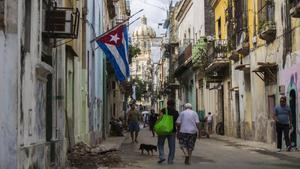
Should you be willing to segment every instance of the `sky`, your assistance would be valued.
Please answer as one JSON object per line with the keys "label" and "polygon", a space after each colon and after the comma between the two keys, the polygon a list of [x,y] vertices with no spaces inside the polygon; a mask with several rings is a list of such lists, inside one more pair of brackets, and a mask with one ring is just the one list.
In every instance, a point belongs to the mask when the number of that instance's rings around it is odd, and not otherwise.
{"label": "sky", "polygon": [[[142,9],[144,9],[144,10],[133,17],[130,21],[131,22],[137,18],[143,16],[144,14],[147,18],[147,24],[151,26],[156,32],[156,36],[159,37],[164,36],[161,34],[163,34],[167,31],[162,28],[164,27],[157,25],[160,23],[164,23],[165,20],[167,15],[167,11],[171,0],[131,0],[130,6],[132,15],[136,13],[138,11]],[[161,54],[160,50],[156,47],[152,52],[152,56],[153,62],[157,62],[159,59]],[[130,35],[140,23],[140,20],[138,20],[133,23],[129,26]],[[172,0],[175,1],[177,0]]]}

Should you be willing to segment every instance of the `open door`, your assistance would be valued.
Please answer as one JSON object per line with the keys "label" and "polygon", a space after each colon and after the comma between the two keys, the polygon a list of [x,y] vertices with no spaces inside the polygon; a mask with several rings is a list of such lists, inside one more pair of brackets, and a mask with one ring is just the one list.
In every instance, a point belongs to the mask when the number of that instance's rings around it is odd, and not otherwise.
{"label": "open door", "polygon": [[239,91],[235,92],[235,99],[236,115],[236,122],[237,126],[236,129],[237,131],[236,130],[237,134],[237,138],[241,138],[241,128],[240,123],[241,125],[240,120],[240,105],[239,92],[237,92]]}

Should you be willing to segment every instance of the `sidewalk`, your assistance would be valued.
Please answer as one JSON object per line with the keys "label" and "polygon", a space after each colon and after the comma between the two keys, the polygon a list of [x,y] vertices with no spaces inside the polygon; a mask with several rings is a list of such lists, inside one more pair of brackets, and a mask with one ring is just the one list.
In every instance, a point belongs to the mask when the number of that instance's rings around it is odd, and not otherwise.
{"label": "sidewalk", "polygon": [[276,146],[274,145],[256,141],[246,140],[232,137],[224,136],[214,134],[209,138],[213,139],[223,141],[233,145],[234,146],[239,147],[239,146],[259,152],[269,154],[276,154],[293,158],[296,158],[300,160],[300,152],[299,150],[293,151],[288,152],[284,150],[280,152],[277,152]]}
{"label": "sidewalk", "polygon": [[126,138],[128,133],[124,132],[124,134],[123,132],[124,136],[110,136],[105,139],[101,144],[102,145],[103,145],[108,149],[113,149],[120,150],[120,148],[122,144]]}

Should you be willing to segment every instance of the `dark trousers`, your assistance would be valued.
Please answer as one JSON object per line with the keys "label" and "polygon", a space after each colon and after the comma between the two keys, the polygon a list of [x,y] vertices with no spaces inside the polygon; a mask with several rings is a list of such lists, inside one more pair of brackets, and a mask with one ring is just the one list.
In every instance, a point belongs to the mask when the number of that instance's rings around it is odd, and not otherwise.
{"label": "dark trousers", "polygon": [[282,132],[284,132],[284,136],[286,145],[286,147],[289,147],[290,145],[289,130],[289,125],[287,124],[281,124],[277,122],[276,124],[277,140],[277,148],[280,149],[282,148]]}

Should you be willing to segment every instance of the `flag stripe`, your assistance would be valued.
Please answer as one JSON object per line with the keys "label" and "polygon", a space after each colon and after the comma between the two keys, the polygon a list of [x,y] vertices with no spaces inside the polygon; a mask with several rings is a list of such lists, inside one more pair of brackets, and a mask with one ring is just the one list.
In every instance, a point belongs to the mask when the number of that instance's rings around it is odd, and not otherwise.
{"label": "flag stripe", "polygon": [[114,58],[120,69],[123,75],[126,76],[126,68],[124,60],[122,56],[124,55],[124,49],[120,49],[122,46],[123,48],[123,45],[119,45],[118,47],[114,45],[106,44],[107,48],[111,51],[110,52],[114,54]]}
{"label": "flag stripe", "polygon": [[[125,56],[126,64],[129,65],[128,58],[128,36],[127,27],[124,27],[125,30],[122,32],[124,32],[123,35],[123,39],[122,37],[123,41],[122,43],[125,45],[125,54],[126,54]],[[130,76],[130,72],[129,67],[130,66],[126,67],[126,75],[129,76]]]}
{"label": "flag stripe", "polygon": [[124,76],[124,75],[120,69],[119,66],[116,61],[114,55],[113,56],[109,49],[106,45],[100,42],[97,44],[99,45],[106,55],[108,59],[113,67],[115,71],[115,73],[118,79],[118,80],[122,81],[127,79]]}

